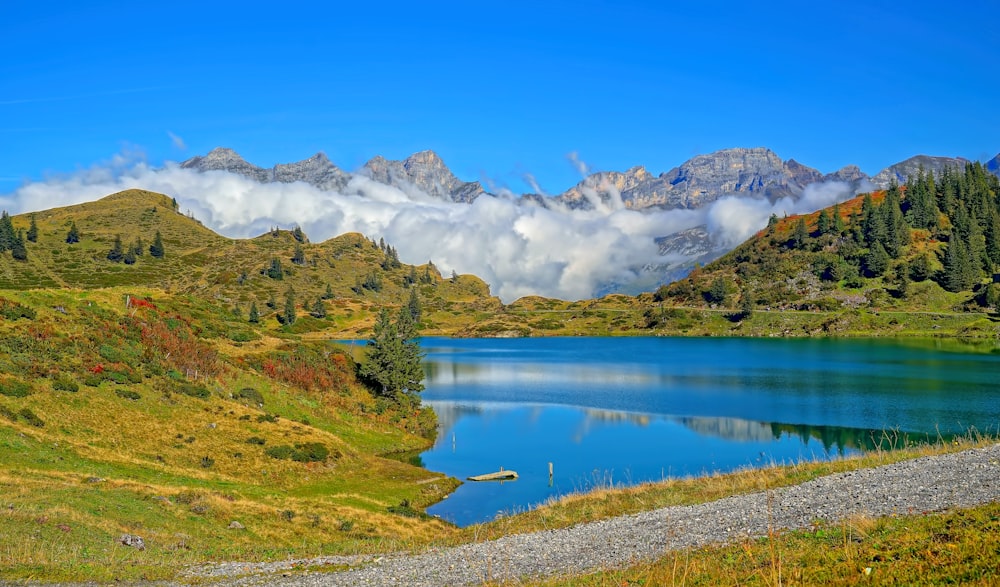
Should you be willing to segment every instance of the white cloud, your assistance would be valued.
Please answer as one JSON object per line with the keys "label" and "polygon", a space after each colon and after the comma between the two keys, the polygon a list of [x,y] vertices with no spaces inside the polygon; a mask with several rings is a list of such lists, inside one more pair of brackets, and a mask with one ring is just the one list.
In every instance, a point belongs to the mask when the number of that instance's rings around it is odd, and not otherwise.
{"label": "white cloud", "polygon": [[185,151],[187,148],[187,146],[183,139],[179,136],[168,130],[167,133],[174,147],[181,151]]}
{"label": "white cloud", "polygon": [[654,238],[706,223],[717,241],[735,245],[765,225],[770,214],[809,212],[850,195],[847,184],[810,187],[800,200],[772,202],[725,197],[703,211],[679,210],[638,212],[621,207],[619,197],[593,210],[574,210],[527,205],[512,197],[480,197],[471,204],[446,202],[408,188],[407,192],[360,177],[354,177],[342,193],[323,191],[306,184],[259,183],[231,173],[216,171],[201,173],[171,164],[156,170],[144,163],[141,153],[132,152],[115,158],[108,164],[27,184],[0,198],[0,207],[17,214],[90,201],[127,188],[141,188],[175,197],[182,211],[191,213],[209,227],[231,238],[255,237],[273,226],[288,227],[300,225],[314,243],[351,231],[385,239],[398,249],[402,261],[417,264],[432,260],[446,275],[453,271],[476,274],[491,284],[493,292],[507,302],[531,294],[568,299],[586,299],[610,283],[627,284],[639,277],[640,267],[661,262]]}

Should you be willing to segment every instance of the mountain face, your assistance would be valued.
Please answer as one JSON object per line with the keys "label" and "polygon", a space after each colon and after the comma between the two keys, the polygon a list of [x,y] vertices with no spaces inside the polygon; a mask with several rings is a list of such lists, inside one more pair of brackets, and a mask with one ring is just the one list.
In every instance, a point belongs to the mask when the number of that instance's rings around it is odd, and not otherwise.
{"label": "mountain face", "polygon": [[238,174],[262,183],[280,182],[287,183],[302,181],[324,190],[338,190],[343,188],[350,179],[349,175],[334,165],[322,152],[307,159],[293,163],[276,165],[270,169],[259,167],[247,162],[232,149],[218,147],[204,156],[196,156],[181,163],[180,167],[203,172],[220,170]]}
{"label": "mountain face", "polygon": [[965,164],[970,162],[964,158],[937,157],[922,155],[917,155],[886,168],[870,179],[878,189],[887,189],[894,180],[899,185],[905,184],[908,177],[916,177],[921,167],[925,173],[930,172],[938,174],[946,168],[964,169]]}
{"label": "mountain face", "polygon": [[[697,156],[667,172],[655,177],[642,167],[633,168],[624,173],[604,172],[594,174],[556,198],[572,208],[592,208],[598,197],[604,202],[611,200],[614,193],[619,194],[624,206],[634,209],[656,208],[675,209],[697,209],[727,195],[744,195],[767,198],[772,201],[785,197],[798,197],[809,184],[825,180],[828,176],[793,160],[783,161],[771,150],[764,148],[735,148]],[[846,177],[861,174],[856,179],[867,178],[854,166],[840,171]]]}
{"label": "mountain face", "polygon": [[455,176],[436,153],[428,150],[416,153],[401,161],[393,161],[377,156],[366,163],[360,173],[375,181],[405,190],[408,185],[412,185],[431,196],[456,202],[470,203],[483,194],[484,190],[479,182],[463,182]]}

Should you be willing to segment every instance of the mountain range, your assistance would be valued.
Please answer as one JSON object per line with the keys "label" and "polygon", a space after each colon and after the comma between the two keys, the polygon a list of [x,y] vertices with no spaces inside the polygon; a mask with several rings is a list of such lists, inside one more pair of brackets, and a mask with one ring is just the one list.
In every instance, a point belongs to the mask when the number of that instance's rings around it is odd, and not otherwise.
{"label": "mountain range", "polygon": [[[800,200],[810,185],[833,185],[843,200],[862,192],[886,188],[893,182],[901,184],[920,170],[937,173],[947,167],[965,167],[967,159],[916,155],[869,176],[854,164],[827,174],[792,159],[784,160],[767,147],[725,149],[692,158],[666,172],[655,175],[641,165],[622,171],[602,171],[589,174],[574,186],[557,195],[523,194],[519,199],[522,204],[561,209],[613,210],[623,208],[641,211],[696,210],[704,211],[723,198],[748,198],[757,203]],[[480,197],[500,197],[485,190],[481,182],[459,180],[435,151],[421,151],[399,161],[376,156],[354,172],[344,171],[321,152],[301,161],[265,168],[249,163],[233,150],[221,147],[182,162],[179,167],[202,172],[223,171],[238,174],[259,182],[304,182],[325,191],[355,192],[350,182],[365,179],[391,186],[411,195],[418,192],[440,200],[457,203],[471,203]],[[595,294],[616,292],[637,293],[683,277],[692,267],[719,257],[738,243],[715,232],[706,222],[677,231],[666,230],[656,241],[663,261],[641,268],[648,277],[633,284],[609,284]],[[986,164],[992,173],[1000,173],[1000,154]]]}

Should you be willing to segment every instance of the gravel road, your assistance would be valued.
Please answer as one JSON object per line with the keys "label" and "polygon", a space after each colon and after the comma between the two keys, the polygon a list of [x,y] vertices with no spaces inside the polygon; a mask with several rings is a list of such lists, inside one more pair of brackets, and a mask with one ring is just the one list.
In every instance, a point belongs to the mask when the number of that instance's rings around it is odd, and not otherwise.
{"label": "gravel road", "polygon": [[[565,529],[536,532],[418,554],[354,557],[333,557],[260,564],[226,563],[192,569],[189,579],[236,586],[267,585],[296,586],[404,586],[479,585],[485,580],[519,579],[623,566],[640,560],[657,558],[669,550],[718,543],[750,536],[766,535],[770,528],[804,528],[820,519],[830,522],[857,515],[878,516],[931,512],[986,503],[1000,499],[1000,443],[989,447],[907,461],[881,467],[831,475],[796,486],[728,498],[693,506],[677,506],[585,524]],[[304,572],[297,569],[324,565],[349,565],[354,568],[339,572]]]}

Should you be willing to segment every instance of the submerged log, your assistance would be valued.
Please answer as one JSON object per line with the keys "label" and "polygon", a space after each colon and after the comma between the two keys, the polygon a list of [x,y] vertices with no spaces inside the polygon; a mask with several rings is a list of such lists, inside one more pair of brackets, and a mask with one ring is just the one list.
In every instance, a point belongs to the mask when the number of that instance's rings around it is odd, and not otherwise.
{"label": "submerged log", "polygon": [[473,476],[466,478],[471,481],[513,480],[518,478],[518,474],[514,471],[501,469],[500,471],[496,472]]}

